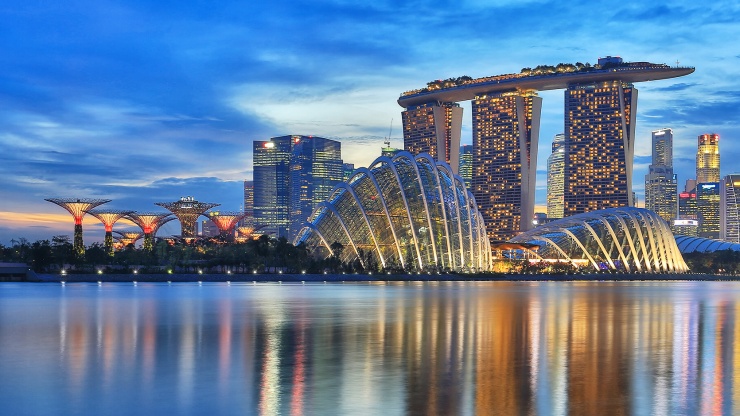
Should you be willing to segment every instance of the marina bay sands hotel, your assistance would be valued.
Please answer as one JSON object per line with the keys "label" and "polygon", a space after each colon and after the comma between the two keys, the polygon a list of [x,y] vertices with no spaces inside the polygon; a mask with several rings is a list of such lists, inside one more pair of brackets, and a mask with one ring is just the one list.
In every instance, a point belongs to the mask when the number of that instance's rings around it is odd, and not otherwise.
{"label": "marina bay sands hotel", "polygon": [[521,73],[477,78],[463,77],[431,82],[424,88],[403,93],[397,101],[403,109],[404,149],[414,153],[427,152],[440,161],[446,161],[457,173],[460,161],[459,154],[462,118],[461,101],[472,101],[473,160],[471,190],[486,222],[488,236],[492,241],[507,240],[531,228],[534,215],[536,170],[542,99],[536,92],[546,90],[565,89],[564,200],[564,216],[614,207],[633,206],[632,182],[637,100],[638,92],[633,84],[637,82],[674,78],[692,73],[695,68],[670,66],[645,62],[624,62],[621,58],[609,56],[598,60],[598,65],[566,64],[523,69]]}

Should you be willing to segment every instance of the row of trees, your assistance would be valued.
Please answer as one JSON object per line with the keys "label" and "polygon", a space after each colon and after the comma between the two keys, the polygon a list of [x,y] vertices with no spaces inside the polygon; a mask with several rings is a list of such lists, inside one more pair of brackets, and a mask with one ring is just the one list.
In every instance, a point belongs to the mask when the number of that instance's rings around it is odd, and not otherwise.
{"label": "row of trees", "polygon": [[353,272],[364,271],[359,261],[348,264],[341,262],[337,256],[321,259],[315,259],[303,245],[293,246],[285,238],[273,239],[265,236],[242,243],[225,243],[215,240],[196,240],[190,243],[183,242],[174,244],[161,240],[155,244],[153,250],[149,251],[131,245],[110,255],[104,246],[98,242],[88,246],[83,257],[75,255],[72,244],[68,236],[55,236],[50,240],[40,240],[32,243],[24,239],[12,240],[10,246],[0,245],[0,261],[28,264],[35,272],[59,272],[63,270],[92,273],[100,270],[126,272],[137,270],[148,273],[165,272],[221,272],[230,271],[242,273],[260,272],[267,271],[293,273]]}

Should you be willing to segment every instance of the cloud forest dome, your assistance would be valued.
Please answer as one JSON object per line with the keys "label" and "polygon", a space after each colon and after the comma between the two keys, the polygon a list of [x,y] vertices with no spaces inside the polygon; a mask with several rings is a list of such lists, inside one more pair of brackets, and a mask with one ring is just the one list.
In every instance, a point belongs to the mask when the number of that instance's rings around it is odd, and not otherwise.
{"label": "cloud forest dome", "polygon": [[536,252],[537,257],[544,259],[586,260],[596,269],[618,269],[628,271],[655,272],[685,272],[689,270],[685,263],[667,223],[654,212],[639,208],[626,207],[608,209],[580,214],[554,221],[524,233],[510,240],[511,242],[536,244],[541,247]]}
{"label": "cloud forest dome", "polygon": [[[404,150],[392,158],[379,156],[368,168],[358,168],[348,181],[337,186],[331,196],[316,209],[295,240],[296,245],[303,242],[311,252],[320,257],[336,254],[345,262],[360,260],[365,268],[402,268],[408,270],[436,270],[469,271],[491,270],[491,252],[483,221],[472,194],[466,189],[462,178],[453,174],[449,164],[434,161],[430,155],[422,153],[415,157]],[[332,246],[339,248],[334,243],[342,244],[340,252],[332,252]]]}

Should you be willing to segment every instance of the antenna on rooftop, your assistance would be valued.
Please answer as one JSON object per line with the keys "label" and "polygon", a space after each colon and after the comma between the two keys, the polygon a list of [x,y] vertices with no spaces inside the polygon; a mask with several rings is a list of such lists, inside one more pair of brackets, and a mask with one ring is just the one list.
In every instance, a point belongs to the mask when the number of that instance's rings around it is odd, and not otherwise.
{"label": "antenna on rooftop", "polygon": [[391,142],[390,141],[392,129],[392,125],[393,119],[391,119],[389,131],[389,135],[388,136],[384,142],[384,144],[387,146],[385,147],[390,147]]}

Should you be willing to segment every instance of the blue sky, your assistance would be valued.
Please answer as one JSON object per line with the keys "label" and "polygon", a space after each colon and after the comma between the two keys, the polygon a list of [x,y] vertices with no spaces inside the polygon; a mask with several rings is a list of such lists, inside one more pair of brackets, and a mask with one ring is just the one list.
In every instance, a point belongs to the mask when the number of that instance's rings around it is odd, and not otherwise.
{"label": "blue sky", "polygon": [[[252,2],[71,0],[63,2],[5,0],[0,7],[0,161],[0,244],[22,236],[32,241],[72,232],[71,215],[42,199],[57,196],[108,198],[110,208],[155,211],[154,203],[191,195],[202,201],[221,203],[224,210],[241,209],[241,181],[251,177],[251,141],[287,134],[311,134],[342,140],[344,160],[364,167],[377,156],[392,124],[392,145],[402,147],[399,93],[426,85],[426,81],[464,75],[476,77],[517,72],[523,67],[564,62],[595,62],[599,56],[618,55],[628,60],[696,66],[696,73],[682,78],[640,84],[634,186],[641,195],[650,154],[650,131],[664,126],[675,129],[674,160],[680,184],[693,176],[697,135],[708,132],[721,134],[722,175],[740,171],[740,84],[740,23],[740,4],[730,1],[703,3],[677,1],[663,4],[625,1],[448,1],[428,2],[280,1]],[[545,92],[539,157],[538,204],[544,204],[544,171],[552,136],[563,129],[563,91]],[[94,218],[85,217],[86,243],[101,238],[103,229]],[[463,142],[470,143],[470,106],[465,106]],[[178,222],[165,225],[161,233],[178,234]]]}

